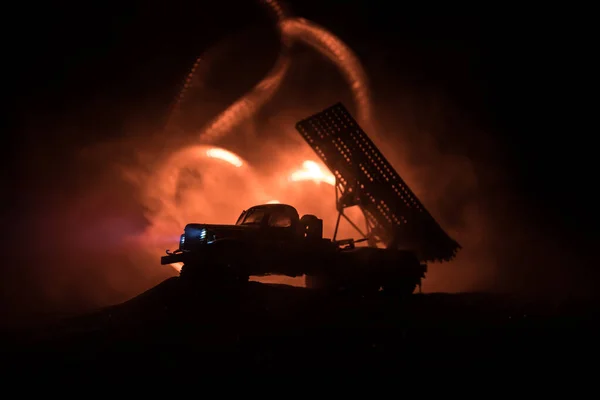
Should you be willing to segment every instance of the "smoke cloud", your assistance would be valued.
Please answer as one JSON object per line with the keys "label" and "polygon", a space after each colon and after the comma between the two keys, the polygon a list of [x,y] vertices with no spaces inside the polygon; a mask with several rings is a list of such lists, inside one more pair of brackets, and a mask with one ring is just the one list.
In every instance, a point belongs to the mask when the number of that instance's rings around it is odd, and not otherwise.
{"label": "smoke cloud", "polygon": [[[158,261],[166,249],[176,247],[178,237],[186,222],[234,223],[242,209],[272,200],[295,205],[300,214],[314,214],[324,219],[325,234],[332,236],[336,216],[333,187],[324,183],[292,182],[287,178],[307,160],[318,160],[294,128],[296,122],[340,100],[348,106],[379,148],[444,229],[463,246],[455,262],[432,265],[423,287],[426,292],[521,289],[535,279],[546,290],[559,278],[534,279],[538,270],[529,266],[550,264],[542,248],[549,242],[525,221],[517,199],[506,183],[506,175],[493,159],[483,160],[469,152],[443,145],[452,141],[453,132],[460,131],[463,138],[477,138],[477,148],[486,155],[495,144],[482,128],[473,125],[451,101],[435,89],[402,87],[394,98],[371,97],[367,80],[368,75],[347,48],[333,39],[326,39],[327,31],[305,20],[287,20],[279,13],[279,26],[298,42],[280,54],[281,44],[263,32],[245,32],[243,37],[231,37],[208,50],[195,66],[167,126],[144,123],[139,116],[128,121],[122,137],[78,147],[77,151],[69,153],[68,170],[53,171],[53,176],[68,176],[68,180],[34,187],[30,191],[43,194],[43,203],[31,199],[19,238],[35,232],[45,238],[32,250],[9,262],[22,272],[2,281],[7,300],[22,312],[78,311],[123,301],[178,273]],[[242,63],[248,66],[248,75],[264,82],[251,89],[245,86],[218,88],[224,69]],[[237,154],[245,161],[241,168],[206,156],[207,146],[219,146]],[[255,60],[238,58],[248,43],[255,43],[249,50],[266,56]],[[44,155],[32,152],[22,159],[23,165],[35,158],[39,166]],[[298,280],[271,276],[264,281],[300,284]],[[231,113],[232,99],[250,89],[249,95],[241,98]],[[350,226],[344,226],[341,236],[356,236]],[[271,47],[261,51],[256,43],[272,43]],[[268,64],[276,66],[265,76]],[[201,138],[208,125],[209,135]]]}

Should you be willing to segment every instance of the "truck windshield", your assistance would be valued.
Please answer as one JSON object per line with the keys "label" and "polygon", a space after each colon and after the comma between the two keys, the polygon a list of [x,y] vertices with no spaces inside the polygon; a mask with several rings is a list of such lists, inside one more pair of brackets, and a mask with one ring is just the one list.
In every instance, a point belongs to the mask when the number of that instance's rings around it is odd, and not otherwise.
{"label": "truck windshield", "polygon": [[239,225],[250,225],[261,224],[262,221],[265,215],[265,214],[264,210],[256,209],[247,211],[243,219]]}
{"label": "truck windshield", "polygon": [[247,211],[245,210],[243,210],[243,211],[239,217],[238,218],[236,222],[236,225],[240,225],[243,221],[246,215]]}

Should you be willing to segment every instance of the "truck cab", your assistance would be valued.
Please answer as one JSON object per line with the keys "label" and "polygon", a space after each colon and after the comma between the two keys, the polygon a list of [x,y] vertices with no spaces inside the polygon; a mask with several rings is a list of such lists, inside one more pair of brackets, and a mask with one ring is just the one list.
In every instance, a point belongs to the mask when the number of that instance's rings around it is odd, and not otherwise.
{"label": "truck cab", "polygon": [[238,226],[259,227],[260,233],[280,239],[315,238],[322,239],[322,220],[312,215],[306,215],[300,218],[296,209],[292,206],[285,204],[266,204],[252,207],[247,210],[242,211],[235,225]]}
{"label": "truck cab", "polygon": [[180,238],[179,250],[161,257],[162,265],[178,262],[186,264],[236,264],[240,265],[251,264],[250,275],[260,275],[277,272],[286,265],[292,265],[296,267],[282,271],[285,272],[294,271],[303,267],[303,259],[317,251],[334,251],[330,240],[323,239],[322,220],[313,215],[306,215],[301,218],[293,206],[278,203],[258,205],[242,211],[234,225],[224,225],[193,223],[187,224]]}
{"label": "truck cab", "polygon": [[291,235],[300,233],[298,228],[300,219],[297,210],[292,206],[284,204],[266,204],[252,207],[247,210],[242,211],[235,225],[240,226],[258,227],[258,228],[277,234]]}
{"label": "truck cab", "polygon": [[[295,208],[286,204],[265,204],[255,206],[243,211],[238,218],[235,225],[221,225],[198,223],[191,223],[186,226],[180,238],[179,251],[194,251],[205,246],[225,240],[239,240],[249,243],[260,243],[265,244],[272,243],[295,242],[299,239],[322,239],[322,220],[312,215],[306,215],[301,218]],[[174,257],[163,257],[163,263],[169,263]]]}

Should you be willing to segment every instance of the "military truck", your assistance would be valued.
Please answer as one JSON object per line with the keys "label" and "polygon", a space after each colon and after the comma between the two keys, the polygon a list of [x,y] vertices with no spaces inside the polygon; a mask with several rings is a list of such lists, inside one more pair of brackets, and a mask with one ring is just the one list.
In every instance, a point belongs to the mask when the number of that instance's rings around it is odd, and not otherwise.
{"label": "military truck", "polygon": [[[161,265],[182,262],[181,278],[192,282],[241,283],[248,281],[249,276],[284,275],[295,277],[305,275],[308,288],[337,291],[372,292],[382,290],[389,293],[410,294],[420,285],[427,271],[427,263],[434,261],[451,261],[461,247],[439,225],[341,103],[336,104],[297,123],[295,127],[335,177],[335,203],[338,215],[332,239],[323,238],[323,221],[313,214],[300,217],[293,205],[273,204],[258,205],[243,211],[234,225],[216,225],[193,223],[186,225],[177,250],[162,257]],[[338,240],[337,235],[341,218],[345,218],[361,237]],[[350,207],[357,207],[363,212],[365,229],[361,229],[344,211]]]}
{"label": "military truck", "polygon": [[306,275],[307,287],[337,291],[341,290],[357,292],[364,294],[382,289],[404,294],[412,293],[425,275],[426,265],[419,262],[413,253],[409,251],[383,249],[374,247],[357,247],[354,239],[336,241],[323,238],[323,221],[312,214],[300,217],[294,206],[283,204],[266,204],[255,206],[243,211],[234,225],[218,225],[195,223],[186,225],[177,250],[162,257],[161,265],[182,262],[181,278],[202,282],[218,283],[247,282],[250,276],[263,276],[273,274],[294,277]]}

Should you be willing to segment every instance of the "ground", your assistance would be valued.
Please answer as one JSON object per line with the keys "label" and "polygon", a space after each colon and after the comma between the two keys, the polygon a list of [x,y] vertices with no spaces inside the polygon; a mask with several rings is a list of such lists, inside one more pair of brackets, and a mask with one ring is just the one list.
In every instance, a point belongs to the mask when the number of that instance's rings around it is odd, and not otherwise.
{"label": "ground", "polygon": [[309,289],[252,282],[243,290],[190,290],[175,276],[127,302],[89,314],[62,320],[33,329],[6,334],[3,359],[4,367],[14,371],[93,371],[111,374],[153,371],[180,373],[197,371],[254,373],[299,370],[321,371],[334,370],[384,372],[420,365],[453,366],[480,366],[511,365],[526,368],[544,366],[556,369],[590,364],[597,352],[594,347],[596,308],[590,305],[560,303],[552,306],[517,301],[507,297],[482,294],[416,294],[408,299],[386,297],[383,293],[370,298],[325,295]]}

